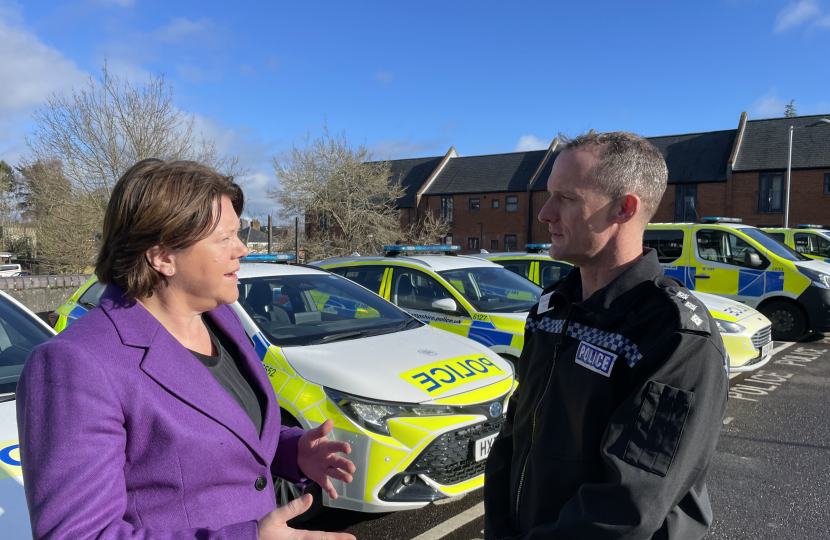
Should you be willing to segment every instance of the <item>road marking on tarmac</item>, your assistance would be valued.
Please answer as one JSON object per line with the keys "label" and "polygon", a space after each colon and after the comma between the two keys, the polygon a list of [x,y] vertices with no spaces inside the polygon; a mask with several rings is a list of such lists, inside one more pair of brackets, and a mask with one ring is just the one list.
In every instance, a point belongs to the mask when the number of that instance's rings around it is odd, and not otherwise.
{"label": "road marking on tarmac", "polygon": [[445,536],[479,517],[484,515],[484,503],[481,502],[476,505],[456,516],[442,523],[420,535],[411,540],[437,540]]}

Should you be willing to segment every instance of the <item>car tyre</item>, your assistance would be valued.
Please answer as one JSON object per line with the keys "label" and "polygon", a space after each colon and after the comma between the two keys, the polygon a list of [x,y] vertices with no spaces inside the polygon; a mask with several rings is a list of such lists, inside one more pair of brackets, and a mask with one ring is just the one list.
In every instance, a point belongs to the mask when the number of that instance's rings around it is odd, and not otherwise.
{"label": "car tyre", "polygon": [[761,310],[764,315],[769,318],[772,324],[772,338],[776,341],[795,341],[807,332],[807,318],[798,306],[794,303],[783,301],[776,301],[768,304]]}
{"label": "car tyre", "polygon": [[302,488],[286,480],[275,477],[274,484],[277,506],[281,507],[285,505],[307,493],[311,494],[313,498],[312,506],[305,512],[289,521],[287,525],[291,526],[303,523],[321,514],[324,508],[322,502],[323,495],[321,487],[315,483],[305,488]]}
{"label": "car tyre", "polygon": [[[278,477],[273,477],[277,507],[281,507],[302,496],[307,493],[312,495],[312,505],[307,511],[289,521],[287,525],[291,526],[303,523],[316,517],[322,513],[324,508],[322,501],[323,496],[322,489],[318,484],[314,483],[304,488],[302,488],[288,481]],[[281,424],[290,427],[302,427],[297,420],[281,407]]]}

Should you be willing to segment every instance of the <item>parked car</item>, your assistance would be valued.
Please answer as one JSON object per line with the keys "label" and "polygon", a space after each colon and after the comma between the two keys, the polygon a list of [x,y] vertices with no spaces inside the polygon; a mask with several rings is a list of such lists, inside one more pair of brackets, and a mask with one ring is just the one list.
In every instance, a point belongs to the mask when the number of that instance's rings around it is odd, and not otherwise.
{"label": "parked car", "polygon": [[529,311],[538,301],[543,289],[498,265],[477,257],[456,255],[460,246],[384,246],[385,254],[381,256],[355,256],[326,259],[312,264],[352,280],[395,304],[431,326],[477,341],[516,364],[524,344],[525,322]]}
{"label": "parked car", "polygon": [[644,246],[655,249],[666,274],[677,278],[690,290],[721,295],[755,308],[771,320],[773,340],[794,341],[809,331],[822,332],[830,331],[830,265],[804,256],[757,228],[742,224],[739,218],[702,218],[700,223],[673,223],[649,224],[644,234]]}
{"label": "parked car", "polygon": [[803,224],[793,228],[762,228],[762,230],[794,250],[801,255],[824,262],[830,263],[830,231],[822,226],[815,224]]}
{"label": "parked car", "polygon": [[564,278],[574,266],[570,263],[552,260],[548,253],[551,244],[526,244],[524,252],[495,252],[491,253],[483,251],[479,254],[470,255],[496,263],[546,289],[551,285]]}
{"label": "parked car", "polygon": [[25,361],[32,349],[52,337],[56,333],[31,311],[10,296],[0,291],[0,510],[0,529],[2,538],[15,539],[24,539],[31,538],[31,528],[23,484],[16,416],[16,387]]}
{"label": "parked car", "polygon": [[[482,487],[485,458],[502,425],[508,397],[515,387],[512,366],[486,347],[459,336],[434,329],[361,286],[325,270],[303,266],[244,261],[239,272],[239,298],[234,307],[272,383],[281,407],[283,423],[310,429],[332,418],[335,425],[330,438],[349,441],[357,471],[351,484],[331,480],[340,495],[333,501],[315,485],[305,489],[314,493],[315,506],[302,517],[309,517],[325,506],[368,512],[384,512],[419,508],[436,499],[458,496]],[[305,491],[281,479],[274,480],[277,502],[282,506]],[[282,263],[294,258],[281,256]]]}

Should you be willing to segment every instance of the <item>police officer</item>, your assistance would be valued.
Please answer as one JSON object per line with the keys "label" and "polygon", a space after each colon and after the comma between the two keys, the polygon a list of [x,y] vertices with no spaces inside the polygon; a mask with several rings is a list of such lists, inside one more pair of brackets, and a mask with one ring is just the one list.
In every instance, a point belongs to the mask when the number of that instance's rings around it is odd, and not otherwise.
{"label": "police officer", "polygon": [[567,143],[555,162],[548,183],[549,199],[538,216],[551,232],[551,257],[577,266],[565,279],[549,287],[529,314],[518,376],[521,384],[509,407],[507,420],[489,455],[485,475],[485,538],[491,540],[508,538],[535,539],[700,539],[713,521],[705,480],[715,449],[726,406],[728,383],[726,352],[715,324],[704,305],[677,281],[664,275],[655,251],[642,248],[643,230],[657,209],[667,183],[667,167],[660,153],[644,139],[626,132],[582,135]]}

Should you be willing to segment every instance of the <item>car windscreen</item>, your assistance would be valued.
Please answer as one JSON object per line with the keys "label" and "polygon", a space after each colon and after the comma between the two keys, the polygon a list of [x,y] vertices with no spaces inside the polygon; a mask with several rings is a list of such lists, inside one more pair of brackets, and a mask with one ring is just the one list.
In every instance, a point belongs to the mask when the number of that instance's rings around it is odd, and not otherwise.
{"label": "car windscreen", "polygon": [[33,319],[34,316],[22,310],[4,297],[0,297],[0,400],[15,392],[19,377],[26,359],[34,347],[48,340],[53,334]]}
{"label": "car windscreen", "polygon": [[438,272],[438,274],[451,284],[477,311],[484,312],[508,313],[529,311],[540,298],[542,289],[533,283],[504,268],[497,266],[491,267],[476,267]]}
{"label": "car windscreen", "polygon": [[419,326],[410,316],[387,301],[346,279],[336,275],[318,274],[271,276],[239,279],[239,303],[262,331],[272,344],[282,347],[320,344],[342,339],[352,339],[396,331]]}
{"label": "car windscreen", "polygon": [[770,252],[786,260],[793,261],[798,261],[809,260],[808,258],[798,253],[787,245],[771,236],[767,233],[759,229],[747,227],[738,229],[738,230],[753,239]]}
{"label": "car windscreen", "polygon": [[91,309],[92,307],[97,306],[105,289],[104,285],[97,281],[94,281],[80,297],[77,303],[83,306]]}

